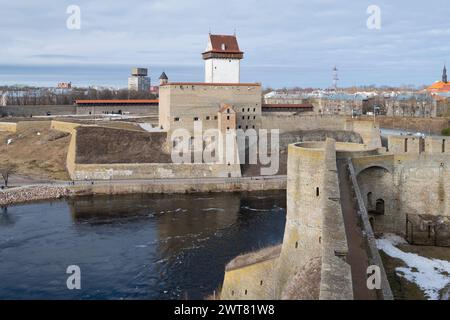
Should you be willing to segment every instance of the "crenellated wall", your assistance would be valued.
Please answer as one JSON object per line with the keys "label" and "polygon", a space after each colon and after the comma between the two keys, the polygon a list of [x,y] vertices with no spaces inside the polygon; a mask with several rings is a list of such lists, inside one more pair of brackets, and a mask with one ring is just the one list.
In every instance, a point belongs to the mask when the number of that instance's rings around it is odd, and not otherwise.
{"label": "crenellated wall", "polygon": [[450,172],[450,146],[445,138],[432,137],[422,138],[411,136],[389,136],[389,152],[384,154],[358,157],[353,158],[358,181],[365,204],[370,215],[376,232],[392,232],[404,234],[406,229],[406,215],[424,214],[450,216],[450,197],[448,196]]}
{"label": "crenellated wall", "polygon": [[220,299],[278,299],[282,298],[297,299],[353,299],[350,266],[344,261],[348,249],[339,197],[339,184],[337,175],[335,141],[328,138],[325,142],[309,142],[288,145],[287,216],[284,238],[281,246],[265,249],[236,258],[227,266]]}

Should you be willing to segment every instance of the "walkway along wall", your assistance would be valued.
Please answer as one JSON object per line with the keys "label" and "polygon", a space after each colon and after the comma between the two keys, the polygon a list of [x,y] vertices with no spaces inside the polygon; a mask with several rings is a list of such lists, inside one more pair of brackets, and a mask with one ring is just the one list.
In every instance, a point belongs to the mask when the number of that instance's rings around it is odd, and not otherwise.
{"label": "walkway along wall", "polygon": [[376,244],[376,240],[370,222],[368,213],[366,208],[364,202],[357,180],[354,167],[351,159],[348,159],[348,169],[353,190],[357,202],[358,208],[358,213],[362,222],[361,225],[365,235],[367,244],[369,260],[370,265],[375,265],[379,267],[381,272],[381,288],[377,290],[377,294],[381,300],[393,300],[393,296],[390,285],[387,278],[383,263]]}
{"label": "walkway along wall", "polygon": [[238,257],[227,265],[221,295],[222,299],[353,299],[350,266],[344,261],[348,250],[342,214],[339,200],[339,188],[336,165],[335,140],[329,139],[322,143],[302,143],[289,145],[287,196],[287,218],[283,243],[279,246],[265,249]]}

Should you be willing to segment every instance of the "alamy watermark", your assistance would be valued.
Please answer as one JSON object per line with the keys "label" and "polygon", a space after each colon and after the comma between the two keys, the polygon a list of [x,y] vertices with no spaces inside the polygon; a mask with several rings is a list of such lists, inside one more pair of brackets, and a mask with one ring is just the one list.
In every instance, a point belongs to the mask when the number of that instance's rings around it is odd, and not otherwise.
{"label": "alamy watermark", "polygon": [[368,274],[367,283],[366,281],[368,290],[374,290],[374,289],[378,290],[381,289],[381,270],[379,266],[375,265],[369,265],[367,269],[367,276]]}
{"label": "alamy watermark", "polygon": [[366,13],[370,15],[367,20],[366,23],[368,29],[373,30],[380,30],[381,28],[381,10],[379,6],[375,5],[371,5],[367,8]]}
{"label": "alamy watermark", "polygon": [[224,130],[216,129],[211,129],[203,130],[202,121],[194,121],[194,133],[184,128],[179,128],[174,130],[171,135],[172,147],[171,158],[173,163],[210,164],[231,166],[244,164],[261,165],[260,175],[275,175],[279,169],[279,129],[273,129],[269,131],[263,128],[258,130],[252,129],[228,129]]}
{"label": "alamy watermark", "polygon": [[81,10],[79,6],[77,5],[69,5],[66,10],[66,13],[69,14],[69,15],[66,21],[66,25],[67,29],[72,30],[80,30],[81,28]]}
{"label": "alamy watermark", "polygon": [[66,273],[71,275],[66,279],[66,285],[69,290],[73,290],[75,289],[80,290],[81,288],[81,270],[79,266],[75,265],[71,265],[67,267],[66,272]]}

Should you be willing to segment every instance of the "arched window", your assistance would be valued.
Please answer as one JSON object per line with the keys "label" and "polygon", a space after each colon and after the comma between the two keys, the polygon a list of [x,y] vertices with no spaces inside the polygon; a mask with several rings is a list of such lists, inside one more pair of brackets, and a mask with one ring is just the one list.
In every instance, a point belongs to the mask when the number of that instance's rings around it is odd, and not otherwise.
{"label": "arched window", "polygon": [[373,207],[372,192],[368,192],[367,195],[367,203],[368,209],[371,209]]}
{"label": "arched window", "polygon": [[316,197],[319,197],[320,191],[319,192],[319,187],[316,187]]}
{"label": "arched window", "polygon": [[383,199],[377,199],[376,204],[376,210],[375,210],[377,214],[381,214],[384,215],[385,211],[385,203]]}

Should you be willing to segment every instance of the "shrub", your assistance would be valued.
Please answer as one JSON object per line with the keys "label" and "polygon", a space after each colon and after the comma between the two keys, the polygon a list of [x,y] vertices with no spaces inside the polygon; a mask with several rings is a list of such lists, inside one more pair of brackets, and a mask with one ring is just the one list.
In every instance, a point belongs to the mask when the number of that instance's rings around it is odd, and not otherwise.
{"label": "shrub", "polygon": [[450,136],[450,128],[444,128],[446,129],[442,129],[441,134],[444,136]]}

